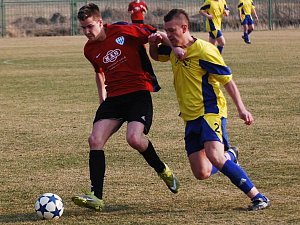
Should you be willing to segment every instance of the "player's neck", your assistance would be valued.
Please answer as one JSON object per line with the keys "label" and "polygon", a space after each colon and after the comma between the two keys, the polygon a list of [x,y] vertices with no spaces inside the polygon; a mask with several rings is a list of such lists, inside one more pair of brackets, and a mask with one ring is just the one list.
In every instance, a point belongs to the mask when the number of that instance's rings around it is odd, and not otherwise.
{"label": "player's neck", "polygon": [[184,41],[183,42],[181,46],[184,48],[186,48],[192,45],[195,41],[193,37],[189,35],[188,35]]}
{"label": "player's neck", "polygon": [[104,41],[106,38],[106,29],[104,26],[103,28],[98,35],[96,39],[96,41]]}

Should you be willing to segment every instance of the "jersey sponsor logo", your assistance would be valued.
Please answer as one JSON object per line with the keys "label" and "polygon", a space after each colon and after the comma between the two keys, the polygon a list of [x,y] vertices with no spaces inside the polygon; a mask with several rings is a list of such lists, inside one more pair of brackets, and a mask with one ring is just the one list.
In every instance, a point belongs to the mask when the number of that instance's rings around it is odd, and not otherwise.
{"label": "jersey sponsor logo", "polygon": [[107,53],[103,58],[103,62],[106,63],[110,63],[116,61],[116,60],[121,54],[121,50],[119,49],[114,49],[116,50],[111,50],[107,52]]}
{"label": "jersey sponsor logo", "polygon": [[116,38],[116,40],[115,40],[117,44],[122,45],[123,45],[125,40],[124,36],[119,36],[121,37]]}
{"label": "jersey sponsor logo", "polygon": [[189,67],[191,67],[191,60],[189,59],[180,60],[176,59],[176,64],[180,66]]}

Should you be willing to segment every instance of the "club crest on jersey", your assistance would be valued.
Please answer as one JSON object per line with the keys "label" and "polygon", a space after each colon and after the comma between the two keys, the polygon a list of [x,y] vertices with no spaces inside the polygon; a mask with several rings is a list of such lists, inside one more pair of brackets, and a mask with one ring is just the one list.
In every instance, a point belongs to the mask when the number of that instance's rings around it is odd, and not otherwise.
{"label": "club crest on jersey", "polygon": [[124,36],[119,36],[121,37],[116,38],[116,40],[115,40],[117,44],[122,45],[123,45],[125,40]]}
{"label": "club crest on jersey", "polygon": [[107,54],[103,57],[103,61],[104,63],[108,63],[116,61],[117,58],[119,58],[117,57],[121,55],[121,50],[119,49],[114,49],[116,50],[111,50],[107,52]]}

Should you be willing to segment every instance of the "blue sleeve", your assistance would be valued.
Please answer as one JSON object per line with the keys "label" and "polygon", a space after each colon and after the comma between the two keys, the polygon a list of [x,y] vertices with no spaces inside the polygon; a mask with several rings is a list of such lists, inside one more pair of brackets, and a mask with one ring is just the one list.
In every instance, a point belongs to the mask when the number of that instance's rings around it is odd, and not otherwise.
{"label": "blue sleeve", "polygon": [[210,5],[205,5],[201,7],[200,10],[206,10],[210,8]]}
{"label": "blue sleeve", "polygon": [[199,65],[209,73],[213,74],[222,75],[231,75],[231,71],[230,67],[217,64],[203,60],[200,59],[199,61]]}
{"label": "blue sleeve", "polygon": [[158,54],[161,55],[168,55],[169,56],[172,50],[171,47],[167,46],[162,44],[162,45],[159,46],[158,50]]}

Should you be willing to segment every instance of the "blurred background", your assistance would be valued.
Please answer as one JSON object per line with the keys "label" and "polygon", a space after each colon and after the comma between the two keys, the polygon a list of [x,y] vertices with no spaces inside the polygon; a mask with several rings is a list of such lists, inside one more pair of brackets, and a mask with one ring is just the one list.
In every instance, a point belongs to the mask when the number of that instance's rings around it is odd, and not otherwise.
{"label": "blurred background", "polygon": [[[99,6],[103,18],[107,23],[111,23],[119,21],[130,21],[130,16],[127,10],[130,1],[124,0],[104,0],[98,1],[76,0],[0,0],[0,37],[22,37],[45,36],[60,36],[79,35],[80,31],[76,17],[79,8],[88,2],[93,2]],[[299,29],[300,21],[300,0],[254,0],[259,21],[256,25],[256,30],[291,29]],[[162,30],[163,17],[171,8],[182,8],[186,10],[190,16],[191,22],[191,31],[196,32],[205,31],[204,21],[203,17],[199,15],[199,9],[203,0],[146,0],[149,10],[145,17],[145,22]],[[236,31],[241,30],[237,6],[239,0],[227,0],[228,7],[230,8],[230,15],[223,19],[223,31]]]}

